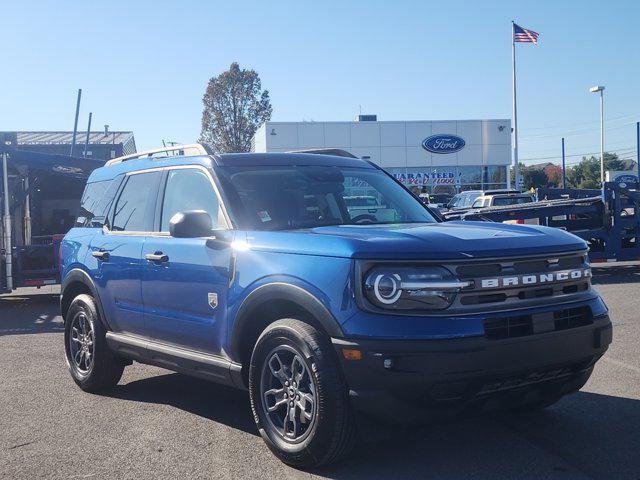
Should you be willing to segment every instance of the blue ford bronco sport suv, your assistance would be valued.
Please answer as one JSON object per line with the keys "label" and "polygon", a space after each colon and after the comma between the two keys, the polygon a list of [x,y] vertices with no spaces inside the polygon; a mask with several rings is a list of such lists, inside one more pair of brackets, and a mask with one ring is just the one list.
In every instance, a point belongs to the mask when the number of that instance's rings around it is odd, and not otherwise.
{"label": "blue ford bronco sport suv", "polygon": [[[478,222],[443,222],[381,168],[362,159],[312,153],[216,155],[201,144],[147,152],[113,160],[91,173],[76,226],[66,235],[61,247],[62,286],[61,307],[65,322],[66,360],[73,379],[84,391],[95,392],[117,385],[125,366],[137,361],[248,390],[256,426],[270,449],[286,463],[309,468],[346,456],[356,439],[356,419],[410,423],[448,412],[489,409],[528,410],[542,408],[581,388],[612,340],[611,324],[605,304],[591,287],[587,248],[583,240],[559,229]],[[377,200],[376,210],[350,209],[344,197],[371,196]]]}

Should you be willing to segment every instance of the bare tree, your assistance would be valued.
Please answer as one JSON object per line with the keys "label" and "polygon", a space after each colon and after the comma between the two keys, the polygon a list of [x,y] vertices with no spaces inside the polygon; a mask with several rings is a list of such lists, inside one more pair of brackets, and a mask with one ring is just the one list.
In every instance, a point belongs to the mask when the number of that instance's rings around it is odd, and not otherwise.
{"label": "bare tree", "polygon": [[210,79],[203,100],[204,106],[200,141],[208,143],[218,152],[250,152],[251,140],[258,126],[271,118],[272,108],[267,90],[262,90],[259,75],[253,70],[241,69],[238,63],[233,62],[228,70]]}

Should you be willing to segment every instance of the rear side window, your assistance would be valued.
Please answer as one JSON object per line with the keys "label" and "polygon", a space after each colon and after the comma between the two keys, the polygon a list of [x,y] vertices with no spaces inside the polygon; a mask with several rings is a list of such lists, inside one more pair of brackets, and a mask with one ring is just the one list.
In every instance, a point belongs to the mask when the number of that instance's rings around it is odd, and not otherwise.
{"label": "rear side window", "polygon": [[106,217],[120,183],[121,177],[115,179],[90,183],[86,185],[81,201],[80,211],[76,221],[76,227],[87,227],[100,228],[107,222]]}
{"label": "rear side window", "polygon": [[161,174],[160,172],[148,172],[150,173],[135,174],[129,175],[114,208],[113,220],[111,229],[115,231],[125,231],[140,232],[151,231],[153,222],[153,214],[159,181]]}
{"label": "rear side window", "polygon": [[168,174],[161,216],[161,232],[168,232],[170,219],[178,212],[192,210],[205,210],[210,216],[214,227],[218,225],[219,203],[210,179],[203,171],[194,168],[169,170]]}
{"label": "rear side window", "polygon": [[520,204],[533,202],[533,198],[530,196],[511,196],[507,197],[494,197],[493,206],[504,206]]}

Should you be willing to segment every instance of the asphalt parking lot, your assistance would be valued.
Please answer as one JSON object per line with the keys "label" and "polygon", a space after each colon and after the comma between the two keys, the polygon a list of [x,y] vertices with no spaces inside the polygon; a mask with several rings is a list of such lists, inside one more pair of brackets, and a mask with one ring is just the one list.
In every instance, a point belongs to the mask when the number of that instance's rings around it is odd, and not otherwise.
{"label": "asphalt parking lot", "polygon": [[68,375],[63,358],[62,325],[55,294],[24,292],[0,299],[0,479],[61,478],[260,478],[405,479],[410,478],[455,479],[494,478],[525,479],[640,479],[640,266],[608,266],[594,269],[594,282],[610,307],[614,325],[614,343],[582,391],[537,414],[519,415],[497,414],[428,427],[412,432],[402,431],[382,442],[362,444],[349,461],[311,473],[297,471],[280,463],[263,444],[255,430],[246,393],[139,364],[127,368],[119,386],[107,395],[89,395],[79,390]]}

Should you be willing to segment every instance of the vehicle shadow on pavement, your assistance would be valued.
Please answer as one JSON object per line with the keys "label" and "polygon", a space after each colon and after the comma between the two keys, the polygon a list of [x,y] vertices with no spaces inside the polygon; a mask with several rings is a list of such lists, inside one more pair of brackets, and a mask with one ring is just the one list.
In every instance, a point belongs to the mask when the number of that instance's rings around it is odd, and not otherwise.
{"label": "vehicle shadow on pavement", "polygon": [[258,435],[251,412],[248,393],[240,390],[176,373],[150,377],[134,381],[123,385],[119,385],[114,389],[104,393],[105,396],[139,402],[169,405],[188,412],[254,435]]}
{"label": "vehicle shadow on pavement", "polygon": [[13,295],[0,297],[0,336],[7,335],[59,332],[63,332],[63,323],[60,313],[59,294],[35,294],[33,295]]}
{"label": "vehicle shadow on pavement", "polygon": [[[640,462],[636,453],[640,450],[640,400],[579,391],[546,410],[529,414],[492,413],[413,429],[396,429],[381,427],[383,441],[360,441],[352,457],[343,462],[309,472],[339,480],[359,479],[456,478],[574,478],[579,477],[629,479],[636,480]],[[141,402],[169,405],[253,435],[257,433],[252,417],[247,393],[227,387],[173,373],[137,380],[120,386],[106,394],[111,397]]]}
{"label": "vehicle shadow on pavement", "polygon": [[638,479],[640,440],[640,400],[584,392],[580,392],[562,400],[559,404],[546,410],[529,414],[493,414],[425,427],[412,431],[398,430],[386,441],[375,443],[361,443],[353,457],[342,463],[313,472],[327,477],[342,480],[354,479],[465,478],[518,478],[523,479],[558,478],[595,478]]}
{"label": "vehicle shadow on pavement", "polygon": [[623,265],[617,266],[597,267],[592,264],[592,283],[595,285],[614,284],[633,283],[640,283],[640,265]]}

